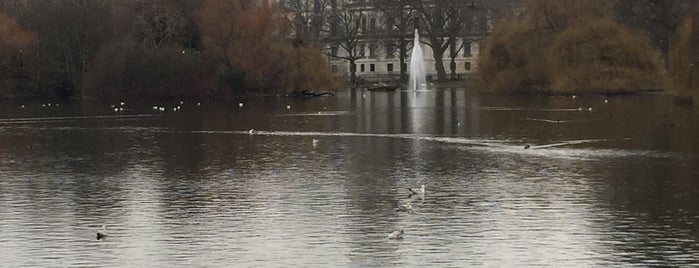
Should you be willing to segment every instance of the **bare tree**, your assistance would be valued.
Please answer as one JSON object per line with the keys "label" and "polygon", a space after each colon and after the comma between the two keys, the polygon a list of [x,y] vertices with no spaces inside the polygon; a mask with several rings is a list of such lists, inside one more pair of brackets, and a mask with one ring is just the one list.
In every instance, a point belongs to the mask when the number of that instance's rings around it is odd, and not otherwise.
{"label": "bare tree", "polygon": [[401,80],[407,80],[407,66],[406,62],[408,55],[409,44],[411,44],[412,33],[416,25],[412,22],[416,12],[415,5],[417,0],[373,0],[373,5],[385,16],[387,30],[385,30],[386,36],[385,45],[392,48],[397,47],[400,67],[400,76]]}
{"label": "bare tree", "polygon": [[333,8],[333,14],[330,19],[333,26],[331,26],[333,33],[331,34],[332,42],[336,44],[344,50],[345,54],[336,54],[331,56],[347,60],[350,65],[351,83],[357,82],[356,75],[356,60],[363,57],[363,47],[359,48],[361,39],[360,32],[362,20],[365,16],[364,11],[353,4],[353,0],[337,0]]}
{"label": "bare tree", "polygon": [[328,38],[330,33],[329,24],[329,18],[332,12],[331,5],[331,0],[289,0],[284,2],[281,8],[287,14],[287,18],[297,40],[304,43],[323,43]]}
{"label": "bare tree", "polygon": [[462,0],[422,0],[417,2],[417,11],[419,12],[423,28],[420,32],[422,32],[423,36],[427,36],[428,41],[426,44],[431,48],[439,81],[446,80],[446,71],[443,62],[443,55],[450,45],[450,36],[457,36],[459,31],[463,25],[463,16],[460,16],[460,10],[466,3]]}

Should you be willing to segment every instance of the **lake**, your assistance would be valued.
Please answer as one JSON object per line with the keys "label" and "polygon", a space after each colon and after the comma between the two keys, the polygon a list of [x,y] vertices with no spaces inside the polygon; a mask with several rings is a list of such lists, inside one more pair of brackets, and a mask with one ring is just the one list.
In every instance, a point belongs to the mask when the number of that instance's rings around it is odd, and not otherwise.
{"label": "lake", "polygon": [[[4,102],[0,111],[0,266],[21,267],[105,266],[216,267],[366,267],[563,266],[696,265],[699,256],[699,107],[675,106],[669,97],[656,95],[601,97],[479,95],[459,88],[412,92],[341,91],[334,97],[303,100],[283,99],[253,100],[242,103],[125,103],[123,111],[113,111],[120,103],[77,102],[53,104]],[[387,240],[388,234],[401,228],[405,232],[403,240]],[[104,223],[110,236],[97,241],[96,234]],[[408,188],[418,189],[425,184],[426,193],[409,196]],[[396,211],[400,204],[412,203],[413,211]],[[165,105],[166,111],[153,110],[152,105]]]}

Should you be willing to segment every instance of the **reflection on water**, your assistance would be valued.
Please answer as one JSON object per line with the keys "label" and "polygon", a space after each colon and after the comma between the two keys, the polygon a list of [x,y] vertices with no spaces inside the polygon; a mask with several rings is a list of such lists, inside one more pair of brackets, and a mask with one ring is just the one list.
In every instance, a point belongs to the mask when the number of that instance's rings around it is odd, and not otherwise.
{"label": "reflection on water", "polygon": [[[181,111],[152,112],[150,103],[115,114],[107,104],[75,103],[48,108],[27,104],[25,109],[11,103],[0,108],[0,237],[0,259],[10,267],[63,266],[248,266],[525,266],[693,265],[699,257],[699,189],[697,108],[672,106],[661,96],[611,98],[607,104],[600,98],[477,96],[458,89],[427,92],[344,92],[333,98],[298,101],[276,100],[245,103],[244,107],[225,104],[185,105]],[[111,235],[105,241],[96,241],[95,232],[105,223]],[[427,187],[424,198],[408,196],[407,187]],[[386,236],[398,227],[405,230],[404,240],[390,241]],[[395,211],[399,204],[414,202],[414,212]]]}

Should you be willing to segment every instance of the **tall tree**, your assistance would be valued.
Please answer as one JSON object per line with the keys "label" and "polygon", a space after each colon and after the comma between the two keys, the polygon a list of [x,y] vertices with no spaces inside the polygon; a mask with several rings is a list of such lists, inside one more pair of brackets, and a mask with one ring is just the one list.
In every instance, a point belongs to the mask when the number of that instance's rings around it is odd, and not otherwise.
{"label": "tall tree", "polygon": [[389,52],[392,52],[392,48],[397,48],[400,67],[400,76],[401,80],[407,80],[407,66],[406,61],[408,57],[408,45],[411,44],[412,33],[415,27],[413,20],[416,12],[415,5],[417,0],[373,0],[373,5],[384,14],[386,21],[386,37],[385,44],[391,48]]}
{"label": "tall tree", "polygon": [[293,30],[295,38],[302,43],[321,43],[327,39],[330,32],[328,19],[332,13],[331,4],[331,0],[289,0],[284,2],[281,10],[288,14],[287,18]]}
{"label": "tall tree", "polygon": [[352,84],[357,82],[356,71],[356,60],[360,59],[363,55],[363,47],[360,47],[361,34],[360,32],[362,20],[365,16],[364,11],[361,9],[355,7],[352,0],[337,0],[332,8],[333,8],[333,14],[331,18],[331,23],[337,26],[332,26],[335,32],[331,37],[332,42],[340,46],[344,51],[344,53],[338,53],[335,57],[347,60],[349,63]]}
{"label": "tall tree", "polygon": [[438,76],[438,80],[442,81],[447,79],[446,71],[443,62],[443,55],[450,45],[450,36],[452,41],[458,35],[458,31],[463,27],[463,16],[460,15],[465,2],[461,0],[422,0],[418,2],[417,9],[420,14],[422,25],[425,28],[421,30],[423,36],[427,37],[428,41],[426,44],[431,48],[433,57],[435,61],[435,67]]}
{"label": "tall tree", "polygon": [[224,56],[229,66],[243,72],[246,87],[262,91],[266,90],[277,91],[283,88],[288,62],[284,61],[289,58],[290,48],[289,43],[284,41],[288,31],[288,25],[276,6],[268,3],[251,0],[230,1],[220,0],[206,0],[199,12],[199,26],[202,32],[204,44],[208,48],[219,54]]}
{"label": "tall tree", "polygon": [[34,47],[36,36],[32,33],[25,30],[17,23],[15,19],[10,17],[3,13],[0,13],[0,94],[5,95],[26,95],[28,92],[17,92],[23,89],[20,85],[27,82],[27,77],[29,72],[24,63],[24,55],[31,53]]}

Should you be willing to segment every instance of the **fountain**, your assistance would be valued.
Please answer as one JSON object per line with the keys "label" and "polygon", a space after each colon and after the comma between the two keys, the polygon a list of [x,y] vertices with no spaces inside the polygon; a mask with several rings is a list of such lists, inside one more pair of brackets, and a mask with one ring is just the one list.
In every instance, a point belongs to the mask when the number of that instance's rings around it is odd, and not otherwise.
{"label": "fountain", "polygon": [[408,89],[417,90],[425,89],[426,85],[426,77],[425,66],[423,57],[423,53],[420,45],[419,38],[418,30],[415,28],[414,41],[410,61],[409,78],[409,82]]}

